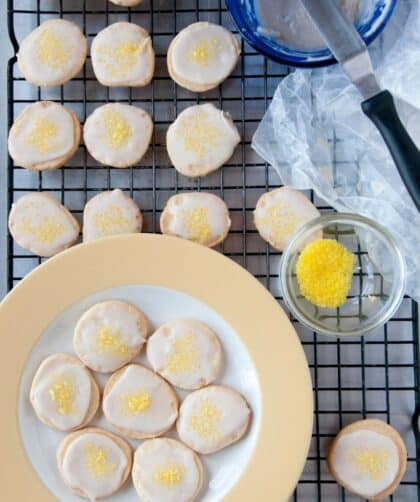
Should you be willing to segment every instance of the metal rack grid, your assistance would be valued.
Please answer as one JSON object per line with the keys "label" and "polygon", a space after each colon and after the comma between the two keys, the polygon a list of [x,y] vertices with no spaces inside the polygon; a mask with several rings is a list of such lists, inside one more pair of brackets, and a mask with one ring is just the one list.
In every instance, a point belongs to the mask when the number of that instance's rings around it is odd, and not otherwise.
{"label": "metal rack grid", "polygon": [[[282,302],[278,284],[278,263],[281,256],[260,239],[252,223],[252,212],[259,195],[280,185],[276,174],[250,149],[251,138],[278,84],[290,72],[287,67],[270,62],[241,41],[242,51],[239,65],[231,77],[217,89],[200,95],[183,90],[174,84],[166,73],[165,56],[170,41],[179,30],[197,20],[213,21],[235,30],[222,0],[147,0],[135,9],[120,8],[104,0],[8,0],[8,23],[10,39],[16,52],[22,38],[47,17],[62,17],[75,21],[91,41],[99,29],[120,19],[139,23],[151,32],[157,56],[156,72],[152,85],[142,89],[111,89],[103,87],[95,80],[89,58],[81,76],[58,88],[40,89],[26,83],[17,69],[15,56],[8,63],[8,127],[25,105],[41,99],[51,99],[71,107],[83,122],[95,107],[109,101],[127,102],[143,107],[151,113],[155,123],[155,130],[149,153],[139,166],[123,170],[102,167],[89,157],[83,144],[67,166],[57,171],[34,173],[14,166],[10,158],[8,166],[8,206],[25,192],[43,190],[55,194],[80,220],[85,202],[97,192],[117,187],[126,190],[139,203],[145,218],[145,231],[158,232],[158,218],[167,198],[175,192],[194,189],[209,191],[221,195],[229,205],[233,223],[231,233],[221,248],[222,252],[248,269]],[[328,443],[342,426],[354,420],[366,417],[378,417],[390,422],[402,433],[408,447],[408,469],[399,491],[390,500],[420,500],[420,446],[416,411],[420,406],[418,318],[416,304],[406,297],[399,311],[387,325],[364,338],[335,340],[312,333],[292,319],[300,336],[309,361],[314,385],[315,421],[309,458],[292,500],[299,501],[341,501],[359,500],[338,487],[328,473],[325,460]],[[197,102],[212,102],[231,113],[244,139],[232,159],[218,172],[197,180],[191,180],[178,174],[171,166],[165,150],[164,135],[168,126],[182,109]],[[8,289],[12,287],[41,261],[15,245],[9,235],[8,244]],[[307,194],[323,214],[332,210],[312,194]],[[335,138],[338,149],[341,140]]]}

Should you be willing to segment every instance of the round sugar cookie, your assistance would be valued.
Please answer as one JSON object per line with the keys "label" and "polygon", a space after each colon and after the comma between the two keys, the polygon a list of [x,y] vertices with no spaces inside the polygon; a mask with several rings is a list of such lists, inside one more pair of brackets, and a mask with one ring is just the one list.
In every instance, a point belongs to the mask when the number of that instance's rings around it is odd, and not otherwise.
{"label": "round sugar cookie", "polygon": [[100,396],[98,387],[93,377],[87,368],[76,358],[67,354],[58,353],[48,356],[40,365],[33,379],[30,391],[30,401],[38,418],[48,426],[61,431],[72,431],[84,427],[91,421],[99,406]]}
{"label": "round sugar cookie", "polygon": [[167,58],[168,70],[172,79],[181,86],[193,92],[204,92],[214,88],[226,79],[234,69],[240,54],[240,47],[235,37],[225,28],[219,25],[207,22],[198,22],[190,25],[177,34],[169,46]]}
{"label": "round sugar cookie", "polygon": [[240,135],[229,114],[218,109],[212,104],[190,106],[182,112],[168,130],[166,141],[168,154],[173,165],[182,174],[190,177],[203,176],[219,168],[230,159],[236,147],[240,141]]}
{"label": "round sugar cookie", "polygon": [[168,200],[160,218],[160,226],[163,234],[172,235],[187,239],[209,247],[215,246],[225,239],[229,231],[231,224],[228,208],[223,200],[215,195],[210,193],[200,192],[190,192],[174,195]]}
{"label": "round sugar cookie", "polygon": [[83,131],[85,145],[92,157],[102,164],[120,168],[128,167],[137,163],[142,159],[148,148],[151,140],[153,129],[153,123],[149,114],[140,108],[130,105],[115,103],[111,103],[98,107],[86,120]]}
{"label": "round sugar cookie", "polygon": [[33,192],[20,197],[12,206],[9,216],[9,231],[19,246],[37,255],[44,257],[49,257],[71,246],[78,238],[80,227],[78,222],[67,209],[54,197],[48,193],[42,192]]}
{"label": "round sugar cookie", "polygon": [[57,168],[63,166],[75,153],[80,143],[81,129],[80,122],[73,111],[59,104],[49,101],[41,101],[27,106],[15,120],[9,133],[8,144],[9,153],[16,165],[29,169],[38,171]]}
{"label": "round sugar cookie", "polygon": [[237,441],[245,434],[251,419],[251,411],[245,399],[235,390],[226,386],[212,385],[195,391],[189,394],[182,403],[179,412],[179,417],[177,423],[177,430],[181,441],[197,452],[203,454],[208,454],[216,452]]}
{"label": "round sugar cookie", "polygon": [[258,201],[254,213],[254,221],[257,229],[261,237],[275,248],[280,251],[285,249],[293,236],[305,223],[320,216],[319,212],[313,204],[300,192],[291,188],[286,187],[282,187],[263,194]]}
{"label": "round sugar cookie", "polygon": [[125,22],[118,22],[108,26],[99,32],[93,40],[91,48],[91,56],[93,69],[96,77],[103,86],[119,86],[140,87],[149,84],[153,76],[155,64],[155,56],[150,35],[147,31],[136,24]]}
{"label": "round sugar cookie", "polygon": [[132,199],[119,189],[101,193],[89,200],[85,206],[83,216],[83,241],[86,242],[107,236],[141,232],[143,220],[141,212],[137,204]]}
{"label": "round sugar cookie", "polygon": [[114,373],[109,379],[105,387],[103,397],[103,411],[108,422],[118,431],[126,436],[137,439],[156,437],[166,432],[172,427],[178,416],[178,400],[173,390],[165,380],[152,371],[138,364],[130,364]]}
{"label": "round sugar cookie", "polygon": [[68,435],[61,442],[57,451],[57,463],[61,477],[70,490],[81,497],[94,501],[108,497],[120,489],[127,479],[130,473],[132,465],[132,453],[130,445],[123,439],[105,430],[97,428],[88,428]]}
{"label": "round sugar cookie", "polygon": [[162,502],[191,502],[196,499],[202,485],[203,475],[203,469],[200,459],[192,450],[176,440],[167,438],[157,438],[144,441],[135,451],[133,463],[132,476],[135,488],[141,500],[145,502],[157,501]]}
{"label": "round sugar cookie", "polygon": [[222,349],[219,339],[211,329],[202,322],[192,319],[181,319],[168,322],[159,327],[149,339],[147,345],[147,358],[154,370],[160,374],[173,385],[183,389],[198,389],[216,380],[220,372],[222,361]]}
{"label": "round sugar cookie", "polygon": [[374,501],[387,499],[397,488],[406,471],[407,455],[406,447],[399,433],[392,427],[381,420],[373,419],[367,419],[355,422],[343,428],[336,437],[329,449],[327,456],[327,463],[331,474],[340,485],[362,498]]}
{"label": "round sugar cookie", "polygon": [[129,362],[140,353],[148,335],[148,322],[143,312],[133,305],[119,300],[109,300],[95,304],[84,313],[76,324],[73,340],[74,350],[84,364],[95,371],[106,373],[115,371]]}
{"label": "round sugar cookie", "polygon": [[62,19],[50,19],[45,21],[38,27],[22,40],[17,57],[17,63],[20,70],[26,80],[36,85],[45,87],[61,85],[76,76],[81,70],[86,60],[87,48],[87,40],[78,26],[72,22]]}

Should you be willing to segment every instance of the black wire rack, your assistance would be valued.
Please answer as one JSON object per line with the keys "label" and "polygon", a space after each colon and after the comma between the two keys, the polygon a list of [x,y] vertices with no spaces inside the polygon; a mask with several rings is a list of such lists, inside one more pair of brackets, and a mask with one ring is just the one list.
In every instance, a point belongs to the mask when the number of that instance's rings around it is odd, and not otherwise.
{"label": "black wire rack", "polygon": [[[7,0],[9,37],[16,53],[19,47],[19,41],[46,18],[61,17],[75,21],[84,31],[90,42],[99,30],[113,22],[126,20],[137,23],[150,31],[157,56],[156,76],[150,86],[140,89],[112,89],[101,86],[94,77],[89,57],[81,75],[63,86],[51,89],[40,89],[27,83],[18,72],[15,56],[8,63],[8,127],[27,104],[43,99],[56,101],[72,108],[83,122],[96,107],[111,100],[139,105],[150,112],[155,122],[155,130],[150,151],[138,166],[123,170],[102,167],[89,157],[83,144],[67,166],[56,171],[35,173],[15,166],[10,158],[8,165],[8,206],[26,192],[43,190],[55,194],[80,221],[85,202],[100,191],[116,188],[126,190],[139,204],[144,215],[146,231],[159,231],[158,219],[166,200],[175,192],[189,190],[206,190],[222,196],[229,206],[233,223],[231,233],[221,248],[222,252],[248,269],[282,302],[278,284],[278,266],[280,255],[261,240],[252,224],[252,212],[258,197],[263,193],[280,185],[275,172],[251,150],[251,137],[269,104],[278,83],[290,73],[287,67],[269,61],[241,41],[242,54],[237,69],[218,89],[199,95],[183,90],[173,83],[167,74],[165,58],[168,45],[178,31],[192,22],[203,20],[222,24],[238,35],[222,0],[146,0],[136,8],[120,8],[105,0]],[[408,448],[408,469],[400,488],[390,500],[420,500],[420,443],[418,431],[418,411],[420,406],[418,313],[416,303],[405,297],[401,308],[388,324],[366,337],[346,339],[331,339],[309,331],[293,319],[307,355],[313,379],[315,411],[313,436],[307,464],[293,497],[295,501],[340,501],[360,500],[338,487],[329,474],[326,465],[327,445],[342,426],[361,418],[382,418],[396,427],[404,437]],[[183,108],[199,102],[211,102],[230,112],[241,133],[243,139],[232,159],[218,172],[197,180],[191,180],[180,175],[171,167],[164,145],[165,130]],[[42,261],[17,246],[9,236],[8,241],[8,289]],[[323,201],[307,193],[323,214],[332,211]],[[341,139],[332,138],[337,146]]]}

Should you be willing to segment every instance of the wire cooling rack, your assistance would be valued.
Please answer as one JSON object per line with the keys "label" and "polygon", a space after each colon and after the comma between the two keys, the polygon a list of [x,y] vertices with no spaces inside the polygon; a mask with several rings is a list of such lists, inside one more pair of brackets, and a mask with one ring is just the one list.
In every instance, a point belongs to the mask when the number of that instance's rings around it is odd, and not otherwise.
{"label": "wire cooling rack", "polygon": [[[8,206],[26,192],[41,190],[55,194],[80,221],[85,202],[98,192],[118,187],[127,191],[139,204],[144,215],[146,232],[159,231],[158,219],[166,200],[175,192],[194,189],[210,191],[223,197],[229,206],[233,223],[232,231],[220,250],[248,269],[282,302],[278,284],[278,266],[280,255],[260,239],[252,223],[252,212],[259,195],[280,185],[277,176],[250,148],[251,138],[268,105],[277,85],[290,72],[287,67],[270,62],[242,42],[242,54],[236,70],[218,89],[199,95],[184,90],[174,84],[166,72],[165,55],[170,41],[179,30],[198,19],[222,24],[236,33],[222,0],[148,0],[134,9],[119,8],[105,0],[7,0],[9,36],[16,52],[20,40],[41,22],[49,17],[62,17],[77,22],[90,41],[100,29],[113,22],[127,20],[140,24],[151,32],[157,56],[156,73],[152,85],[141,89],[111,89],[103,87],[95,80],[89,58],[81,75],[63,86],[51,89],[40,89],[25,82],[17,69],[15,56],[8,63],[8,127],[27,104],[44,98],[60,102],[75,110],[82,122],[98,106],[109,101],[127,102],[140,106],[150,112],[155,122],[155,132],[149,153],[139,166],[124,170],[105,168],[97,164],[82,145],[73,159],[63,169],[38,174],[14,166],[10,158],[8,165]],[[374,416],[388,421],[402,433],[408,448],[408,469],[400,488],[390,501],[420,500],[420,446],[416,411],[420,404],[417,311],[415,303],[406,297],[396,316],[385,326],[366,337],[337,340],[321,336],[309,331],[292,319],[300,336],[309,361],[314,385],[315,417],[313,435],[308,461],[293,497],[295,501],[347,501],[360,500],[339,489],[328,473],[325,460],[328,443],[341,427],[357,419]],[[180,175],[171,167],[164,145],[164,137],[167,127],[184,108],[199,102],[212,102],[231,113],[244,139],[233,157],[220,171],[198,180],[191,180]],[[9,235],[8,244],[8,289],[42,261],[15,245]],[[321,201],[308,194],[323,214],[332,210]],[[340,151],[340,139],[334,139],[336,150]],[[337,154],[336,164],[346,161]],[[268,502],[278,502],[274,493]]]}

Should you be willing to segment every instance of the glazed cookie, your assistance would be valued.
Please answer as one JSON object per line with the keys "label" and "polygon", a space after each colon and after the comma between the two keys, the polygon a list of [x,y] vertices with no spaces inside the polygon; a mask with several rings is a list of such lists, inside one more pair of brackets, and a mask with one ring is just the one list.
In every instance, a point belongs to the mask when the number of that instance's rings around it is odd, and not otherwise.
{"label": "glazed cookie", "polygon": [[134,233],[141,232],[143,219],[139,208],[133,200],[118,189],[98,194],[88,201],[84,209],[83,218],[83,241],[88,241],[97,239],[102,237],[120,234]]}
{"label": "glazed cookie", "polygon": [[140,87],[149,84],[153,76],[155,64],[155,55],[149,33],[138,25],[126,22],[118,22],[108,26],[97,34],[92,43],[91,50],[92,65],[96,77],[101,84],[107,86],[121,86]]}
{"label": "glazed cookie", "polygon": [[148,335],[148,322],[142,311],[129,303],[117,300],[109,300],[95,304],[84,313],[77,323],[74,333],[73,343],[76,354],[87,366],[95,371],[107,373],[120,368],[129,362],[140,353]]}
{"label": "glazed cookie", "polygon": [[75,153],[80,143],[81,129],[79,120],[73,111],[59,104],[49,101],[40,101],[26,107],[17,118],[9,132],[8,145],[9,152],[16,165],[35,170],[44,170],[57,168],[63,166]]}
{"label": "glazed cookie", "polygon": [[219,385],[212,385],[193,392],[187,396],[181,405],[177,425],[177,429],[180,439],[187,445],[197,452],[203,454],[209,454],[220,450],[237,441],[246,433],[251,417],[251,411],[245,399],[236,391],[228,387]]}
{"label": "glazed cookie", "polygon": [[19,51],[17,55],[17,64],[25,79],[33,84],[46,87],[60,85],[68,81],[77,75],[85,63],[87,51],[87,40],[77,25],[72,22],[62,19],[51,19],[45,21],[25,38],[21,42]]}
{"label": "glazed cookie", "polygon": [[66,354],[53,354],[45,359],[38,368],[33,380],[30,391],[30,401],[39,419],[48,426],[61,431],[69,431],[76,430],[85,426],[90,422],[98,409],[100,397],[98,387],[93,377],[87,368],[76,358]]}
{"label": "glazed cookie", "polygon": [[92,157],[102,164],[122,168],[131,166],[139,162],[147,151],[151,140],[153,129],[153,123],[148,113],[138,107],[117,103],[109,103],[98,108],[88,117],[85,123],[83,133],[85,145]]}
{"label": "glazed cookie", "polygon": [[200,459],[192,450],[178,441],[167,438],[157,438],[143,442],[137,449],[134,456],[132,475],[134,485],[141,500],[145,502],[157,501],[162,502],[192,502],[199,493],[203,478],[203,469]]}
{"label": "glazed cookie", "polygon": [[320,216],[319,212],[313,204],[299,191],[287,187],[283,187],[263,194],[258,200],[254,214],[254,218],[255,224],[260,235],[264,240],[268,242],[276,249],[280,251],[284,250],[297,230],[309,221]]}
{"label": "glazed cookie", "polygon": [[328,452],[327,461],[330,472],[337,482],[351,492],[363,498],[375,501],[387,499],[397,488],[406,471],[407,453],[405,445],[399,433],[392,427],[380,420],[374,419],[367,419],[358,421],[342,429],[333,442]]}
{"label": "glazed cookie", "polygon": [[208,326],[199,321],[191,319],[181,319],[167,322],[158,329],[149,339],[147,345],[147,357],[154,370],[159,373],[172,384],[182,389],[198,389],[214,381],[219,376],[222,360],[222,349],[218,338]]}
{"label": "glazed cookie", "polygon": [[126,436],[137,439],[156,437],[166,432],[172,427],[178,416],[178,400],[173,390],[165,380],[152,371],[138,364],[130,364],[119,370],[110,377],[104,389],[103,402],[103,411],[108,422],[118,431]]}
{"label": "glazed cookie", "polygon": [[212,193],[196,192],[173,195],[167,202],[160,219],[160,226],[163,234],[172,235],[191,240],[209,247],[215,246],[225,239],[229,231],[231,224],[228,209],[224,201]]}
{"label": "glazed cookie", "polygon": [[88,428],[81,431],[75,432],[65,437],[60,444],[57,453],[57,460],[59,471],[64,482],[71,491],[84,498],[94,501],[108,497],[120,489],[127,479],[130,473],[132,464],[132,451],[128,443],[119,437],[107,431],[97,428]]}
{"label": "glazed cookie", "polygon": [[34,192],[22,196],[17,202],[13,203],[9,216],[9,230],[15,241],[23,248],[37,255],[44,257],[49,257],[71,246],[78,238],[80,227],[78,222],[72,215],[56,198],[49,194],[44,192]]}
{"label": "glazed cookie", "polygon": [[213,104],[194,105],[183,111],[168,129],[166,141],[168,154],[173,165],[181,174],[191,177],[203,176],[219,168],[229,160],[240,140],[240,135],[229,114],[217,109]]}
{"label": "glazed cookie", "polygon": [[240,55],[240,47],[235,37],[225,28],[216,24],[205,22],[198,22],[190,25],[181,31],[173,40],[169,46],[167,60],[169,74],[176,83],[185,88],[194,92],[203,92],[214,88],[226,79],[233,70]]}

